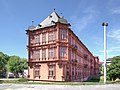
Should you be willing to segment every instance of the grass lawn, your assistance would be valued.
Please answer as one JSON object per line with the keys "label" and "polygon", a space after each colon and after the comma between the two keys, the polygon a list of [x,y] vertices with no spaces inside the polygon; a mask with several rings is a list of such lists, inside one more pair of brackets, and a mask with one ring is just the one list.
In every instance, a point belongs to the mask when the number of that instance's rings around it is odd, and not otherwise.
{"label": "grass lawn", "polygon": [[[28,81],[25,79],[21,78],[17,80],[0,80],[0,84],[5,83],[19,84],[39,84],[44,85],[42,84],[46,85],[44,84],[49,85],[103,85],[104,84],[103,81],[91,80],[90,80],[83,82],[40,82],[36,81],[38,82],[34,81]],[[114,82],[108,81],[107,84],[120,84],[120,82]]]}

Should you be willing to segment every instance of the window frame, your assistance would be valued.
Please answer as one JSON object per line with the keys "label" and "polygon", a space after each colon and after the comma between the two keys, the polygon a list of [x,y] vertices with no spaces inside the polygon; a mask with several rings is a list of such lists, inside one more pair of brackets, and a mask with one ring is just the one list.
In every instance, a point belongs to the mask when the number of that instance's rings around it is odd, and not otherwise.
{"label": "window frame", "polygon": [[65,47],[60,47],[60,57],[66,57],[67,55],[67,48]]}
{"label": "window frame", "polygon": [[36,59],[40,59],[40,50],[36,50],[35,53],[35,57]]}
{"label": "window frame", "polygon": [[55,53],[54,48],[50,48],[49,50],[48,48],[48,57],[50,58],[54,58],[55,57],[54,53],[54,51]]}
{"label": "window frame", "polygon": [[61,29],[60,32],[60,39],[62,40],[67,38],[67,30],[65,30]]}
{"label": "window frame", "polygon": [[42,58],[46,58],[46,49],[43,49],[42,52]]}
{"label": "window frame", "polygon": [[36,37],[36,43],[40,43],[40,36],[38,34]]}
{"label": "window frame", "polygon": [[43,33],[42,36],[42,41],[43,43],[46,42],[46,33]]}
{"label": "window frame", "polygon": [[55,76],[55,65],[48,65],[48,76]]}
{"label": "window frame", "polygon": [[30,60],[34,59],[33,58],[33,51],[30,51]]}
{"label": "window frame", "polygon": [[48,41],[54,41],[54,32],[49,32],[48,37]]}
{"label": "window frame", "polygon": [[30,44],[33,44],[33,37],[34,36],[30,35]]}
{"label": "window frame", "polygon": [[[40,78],[40,65],[35,65],[34,70],[34,76],[35,78],[38,77]],[[36,75],[36,73],[37,73],[37,74]]]}

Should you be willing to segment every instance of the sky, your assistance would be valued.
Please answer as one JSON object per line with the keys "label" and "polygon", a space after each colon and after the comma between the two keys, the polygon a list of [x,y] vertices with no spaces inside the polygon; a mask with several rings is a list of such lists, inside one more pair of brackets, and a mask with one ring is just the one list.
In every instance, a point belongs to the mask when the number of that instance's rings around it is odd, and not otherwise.
{"label": "sky", "polygon": [[70,27],[73,31],[86,46],[92,53],[94,55],[99,57],[100,61],[103,61],[104,50],[103,45],[103,29],[102,22],[108,22],[107,31],[107,58],[109,58],[120,55],[120,0],[0,0],[0,52],[3,52],[9,55],[16,55],[22,57],[27,58],[27,51],[26,47],[27,43],[27,36],[25,31],[32,23],[33,20],[34,22],[35,27],[36,26],[48,16],[55,9],[58,14],[64,16],[64,17],[71,25],[71,27]]}

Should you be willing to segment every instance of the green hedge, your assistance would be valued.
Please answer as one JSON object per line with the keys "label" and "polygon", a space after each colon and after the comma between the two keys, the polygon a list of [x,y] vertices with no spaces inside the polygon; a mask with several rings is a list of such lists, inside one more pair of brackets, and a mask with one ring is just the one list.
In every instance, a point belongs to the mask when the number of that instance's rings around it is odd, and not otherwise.
{"label": "green hedge", "polygon": [[21,78],[17,81],[22,82],[26,82],[29,81],[25,78]]}

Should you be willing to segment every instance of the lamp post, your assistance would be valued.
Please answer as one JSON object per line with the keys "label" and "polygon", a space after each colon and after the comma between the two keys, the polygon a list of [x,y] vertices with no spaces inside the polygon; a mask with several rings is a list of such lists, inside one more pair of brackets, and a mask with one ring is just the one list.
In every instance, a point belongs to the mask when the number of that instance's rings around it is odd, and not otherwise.
{"label": "lamp post", "polygon": [[104,84],[106,84],[106,52],[107,54],[106,49],[106,28],[108,25],[108,23],[103,22],[102,25],[104,28]]}

